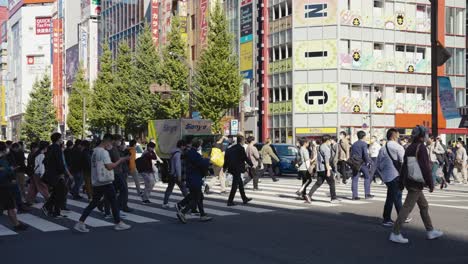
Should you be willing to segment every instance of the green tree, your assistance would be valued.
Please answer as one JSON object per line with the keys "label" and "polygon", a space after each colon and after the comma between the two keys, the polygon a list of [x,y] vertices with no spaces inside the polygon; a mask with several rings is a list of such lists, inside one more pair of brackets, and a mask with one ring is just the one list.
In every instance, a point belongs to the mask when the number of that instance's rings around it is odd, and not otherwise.
{"label": "green tree", "polygon": [[100,59],[100,70],[97,78],[94,83],[93,88],[88,116],[92,130],[103,131],[109,131],[111,127],[119,124],[123,124],[123,115],[117,111],[117,107],[114,103],[114,95],[117,91],[114,85],[114,79],[112,54],[107,43],[103,45],[103,52]]}
{"label": "green tree", "polygon": [[177,16],[173,16],[171,23],[171,29],[167,36],[168,40],[168,44],[164,48],[162,53],[163,57],[162,79],[164,84],[167,84],[174,91],[169,99],[161,100],[159,105],[164,114],[164,118],[175,119],[185,116],[188,111],[188,88],[189,69],[187,65],[186,43],[181,34],[181,29],[180,18]]}
{"label": "green tree", "polygon": [[208,46],[201,55],[200,61],[198,63],[195,78],[196,85],[194,101],[195,107],[201,114],[205,118],[213,121],[213,128],[214,132],[220,132],[222,128],[221,120],[225,115],[228,109],[238,106],[240,98],[240,89],[242,78],[239,72],[237,61],[232,52],[232,35],[228,29],[228,22],[221,6],[218,1],[210,16],[208,39]]}
{"label": "green tree", "polygon": [[131,99],[134,105],[127,113],[128,118],[126,123],[128,132],[139,133],[146,129],[148,120],[156,119],[161,117],[161,112],[159,107],[159,96],[150,92],[150,86],[155,83],[161,83],[161,67],[160,56],[157,48],[152,38],[152,33],[149,26],[145,25],[144,29],[139,35],[136,49],[133,61],[133,71],[134,77],[132,80],[131,91],[128,95]]}
{"label": "green tree", "polygon": [[89,84],[85,77],[84,68],[80,67],[76,75],[75,81],[72,86],[72,90],[70,96],[68,100],[69,113],[67,119],[67,124],[74,136],[78,136],[81,135],[83,139],[85,136],[86,126],[83,131],[83,109],[85,109],[85,113],[87,113],[87,110],[90,103],[90,93]]}
{"label": "green tree", "polygon": [[30,94],[30,99],[27,105],[24,118],[24,121],[21,127],[21,139],[27,142],[32,142],[40,140],[50,140],[50,134],[57,128],[56,110],[53,104],[53,97],[50,78],[48,74],[44,74],[43,78],[36,81]]}

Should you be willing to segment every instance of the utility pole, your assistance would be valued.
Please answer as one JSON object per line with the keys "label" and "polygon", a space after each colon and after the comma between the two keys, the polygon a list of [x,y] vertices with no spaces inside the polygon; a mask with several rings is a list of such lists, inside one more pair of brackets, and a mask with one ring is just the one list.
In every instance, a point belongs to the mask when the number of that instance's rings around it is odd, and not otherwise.
{"label": "utility pole", "polygon": [[83,102],[82,119],[82,140],[86,139],[85,138],[85,132],[86,116],[86,96],[83,96]]}
{"label": "utility pole", "polygon": [[437,137],[438,135],[438,82],[437,65],[438,67],[437,57],[438,27],[438,0],[431,0],[431,92],[432,90],[431,97],[431,101],[432,123],[432,136]]}

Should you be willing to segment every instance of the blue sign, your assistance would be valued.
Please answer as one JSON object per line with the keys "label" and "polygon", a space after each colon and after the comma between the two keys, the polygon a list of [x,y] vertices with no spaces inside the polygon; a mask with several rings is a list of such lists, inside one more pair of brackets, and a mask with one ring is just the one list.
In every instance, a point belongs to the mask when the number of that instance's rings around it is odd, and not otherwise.
{"label": "blue sign", "polygon": [[241,74],[243,77],[243,79],[253,79],[253,70],[248,70],[246,71],[242,71]]}
{"label": "blue sign", "polygon": [[251,41],[253,41],[253,36],[251,33],[250,35],[244,36],[240,38],[240,43],[245,43]]}
{"label": "blue sign", "polygon": [[447,77],[438,77],[439,85],[439,97],[442,113],[443,111],[444,118],[448,120],[451,119],[460,118],[460,116],[458,110],[456,106],[455,98],[453,88],[451,84],[450,79]]}
{"label": "blue sign", "polygon": [[192,112],[192,119],[196,120],[200,120],[201,119],[201,115],[200,112]]}

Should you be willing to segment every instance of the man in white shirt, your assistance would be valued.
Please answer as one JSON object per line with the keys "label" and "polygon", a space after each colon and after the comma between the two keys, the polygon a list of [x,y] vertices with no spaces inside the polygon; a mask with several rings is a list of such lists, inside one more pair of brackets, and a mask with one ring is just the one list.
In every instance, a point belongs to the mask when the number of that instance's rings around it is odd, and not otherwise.
{"label": "man in white shirt", "polygon": [[387,194],[383,214],[383,221],[382,225],[390,227],[394,225],[391,216],[393,206],[394,206],[398,214],[402,207],[402,192],[400,189],[400,171],[403,163],[405,152],[404,148],[397,141],[399,137],[399,134],[397,130],[392,128],[387,131],[387,136],[388,142],[384,147],[380,149],[376,163],[378,172],[379,171],[383,181],[387,187]]}
{"label": "man in white shirt", "polygon": [[370,140],[369,153],[369,155],[372,161],[372,166],[370,174],[374,182],[376,182],[376,174],[378,174],[377,166],[376,162],[380,151],[382,147],[377,141],[377,140],[376,136],[372,136]]}
{"label": "man in white shirt", "polygon": [[106,134],[99,145],[94,150],[91,159],[91,174],[93,190],[93,199],[84,211],[78,222],[74,228],[77,231],[85,233],[90,231],[86,227],[84,222],[93,209],[97,207],[102,197],[104,196],[106,200],[110,202],[114,219],[115,225],[114,229],[118,231],[126,230],[132,227],[121,221],[120,217],[119,206],[117,201],[115,189],[113,184],[114,178],[114,174],[113,169],[120,165],[120,164],[129,160],[129,156],[121,158],[114,163],[112,162],[108,151],[112,148],[113,136],[110,134]]}

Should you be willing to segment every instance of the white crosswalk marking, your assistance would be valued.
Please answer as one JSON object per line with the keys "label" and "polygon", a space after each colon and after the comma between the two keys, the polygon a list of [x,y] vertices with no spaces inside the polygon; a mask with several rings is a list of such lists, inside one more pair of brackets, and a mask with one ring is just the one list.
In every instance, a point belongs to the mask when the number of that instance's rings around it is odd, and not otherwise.
{"label": "white crosswalk marking", "polygon": [[2,236],[17,235],[17,233],[0,224],[0,237]]}
{"label": "white crosswalk marking", "polygon": [[[86,220],[86,225],[88,225],[92,227],[96,227],[113,226],[113,224],[96,218],[90,217],[89,216]],[[67,216],[67,218],[76,222],[78,222],[81,215],[81,214],[71,211],[69,212],[63,212],[63,214]],[[43,203],[38,203],[33,206],[34,208],[41,209],[43,205]]]}
{"label": "white crosswalk marking", "polygon": [[[136,214],[128,213],[124,213],[126,217],[122,217],[122,219],[137,223],[145,223],[158,222],[159,220],[154,219],[137,215]],[[81,208],[85,208],[89,205],[86,203],[85,203],[69,199],[67,202],[70,205],[75,206]]]}
{"label": "white crosswalk marking", "polygon": [[44,232],[50,232],[57,231],[66,230],[69,228],[54,223],[41,218],[31,214],[20,214],[17,216],[18,220],[34,228]]}

